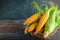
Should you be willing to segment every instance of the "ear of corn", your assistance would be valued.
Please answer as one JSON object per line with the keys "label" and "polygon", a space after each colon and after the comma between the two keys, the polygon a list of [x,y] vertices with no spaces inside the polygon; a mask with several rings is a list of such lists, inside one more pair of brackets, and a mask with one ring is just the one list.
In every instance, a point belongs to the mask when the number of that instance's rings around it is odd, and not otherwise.
{"label": "ear of corn", "polygon": [[35,23],[37,22],[33,23],[29,26],[26,27],[24,33],[25,31],[25,35],[26,34],[32,31],[36,28],[37,23]]}
{"label": "ear of corn", "polygon": [[[41,32],[41,30],[48,19],[49,18],[49,14],[46,13],[45,15],[44,13],[39,21],[38,25],[37,23],[36,32],[33,34],[37,34],[40,30]],[[42,22],[42,20],[43,20],[43,21]]]}
{"label": "ear of corn", "polygon": [[24,23],[24,25],[33,23],[34,21],[38,20],[39,16],[38,18],[38,13],[35,13],[35,14],[28,18]]}
{"label": "ear of corn", "polygon": [[29,32],[33,31],[36,27],[37,23],[34,23],[30,25],[28,29],[28,33]]}
{"label": "ear of corn", "polygon": [[56,9],[51,11],[50,14],[50,16],[45,26],[44,34],[44,38],[47,38],[49,34],[53,32],[56,27],[55,24],[55,20],[57,11],[57,7]]}
{"label": "ear of corn", "polygon": [[44,14],[42,16],[39,20],[39,23],[37,25],[35,33],[34,32],[35,36],[38,32],[40,32],[43,27],[47,21],[49,17],[49,13],[53,8],[54,7],[51,8]]}

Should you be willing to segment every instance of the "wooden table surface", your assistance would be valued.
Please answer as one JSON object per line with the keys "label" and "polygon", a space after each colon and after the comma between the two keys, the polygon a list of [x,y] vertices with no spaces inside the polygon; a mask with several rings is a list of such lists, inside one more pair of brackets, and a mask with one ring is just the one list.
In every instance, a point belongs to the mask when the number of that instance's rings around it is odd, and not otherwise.
{"label": "wooden table surface", "polygon": [[[8,39],[21,40],[19,39],[24,40],[37,40],[37,38],[33,37],[29,34],[25,35],[24,32],[25,25],[24,27],[23,23],[25,19],[20,19],[22,20],[0,20],[0,39],[5,39],[3,40]],[[60,40],[60,31],[57,32],[57,33],[47,40]]]}
{"label": "wooden table surface", "polygon": [[[23,25],[22,25],[25,19],[20,19],[22,20],[0,20],[0,39],[5,39],[3,40],[8,39],[21,40],[38,40],[36,39],[40,40],[42,40],[31,36],[30,34],[26,34],[25,36],[24,31],[25,26]],[[58,31],[55,35],[48,39],[49,40],[60,40],[60,31]]]}

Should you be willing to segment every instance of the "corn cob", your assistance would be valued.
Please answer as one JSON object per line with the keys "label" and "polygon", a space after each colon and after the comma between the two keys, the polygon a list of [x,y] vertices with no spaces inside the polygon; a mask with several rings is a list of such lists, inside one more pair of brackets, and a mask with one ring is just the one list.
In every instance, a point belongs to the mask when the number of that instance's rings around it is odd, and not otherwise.
{"label": "corn cob", "polygon": [[36,27],[37,23],[36,22],[34,23],[30,24],[32,25],[27,25],[27,26],[24,31],[26,35],[29,31],[30,32],[33,31]]}
{"label": "corn cob", "polygon": [[47,21],[49,17],[49,15],[50,14],[46,13],[42,15],[41,19],[40,19],[36,29],[35,35],[36,34],[42,29],[44,25]]}
{"label": "corn cob", "polygon": [[37,23],[34,23],[30,25],[28,29],[28,33],[29,32],[33,31],[36,27]]}
{"label": "corn cob", "polygon": [[35,14],[28,18],[24,23],[24,25],[33,23],[34,21],[38,20],[39,16],[38,18],[38,13],[35,13]]}

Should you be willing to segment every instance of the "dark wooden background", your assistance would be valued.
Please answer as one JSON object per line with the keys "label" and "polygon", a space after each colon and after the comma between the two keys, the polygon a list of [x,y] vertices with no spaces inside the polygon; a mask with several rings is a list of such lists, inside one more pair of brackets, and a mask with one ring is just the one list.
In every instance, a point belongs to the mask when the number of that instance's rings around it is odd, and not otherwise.
{"label": "dark wooden background", "polygon": [[[42,7],[40,8],[44,8],[42,6],[43,0],[6,0],[0,0],[0,19],[20,19],[27,18],[36,12],[37,12],[33,4],[33,1],[35,1]],[[60,8],[60,1],[58,0],[44,0],[45,1],[49,2],[50,1],[54,2],[56,5],[57,3]]]}

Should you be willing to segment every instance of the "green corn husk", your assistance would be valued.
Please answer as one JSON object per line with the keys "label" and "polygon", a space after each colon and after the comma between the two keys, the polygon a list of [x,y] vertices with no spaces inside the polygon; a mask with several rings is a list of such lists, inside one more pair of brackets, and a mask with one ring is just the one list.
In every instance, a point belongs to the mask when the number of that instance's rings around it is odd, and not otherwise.
{"label": "green corn husk", "polygon": [[[59,12],[57,7],[57,10],[55,22],[55,24],[56,28],[59,24],[57,18],[58,18],[58,14]],[[56,6],[58,7],[57,4]]]}
{"label": "green corn husk", "polygon": [[57,14],[57,22],[60,26],[60,9]]}
{"label": "green corn husk", "polygon": [[42,13],[43,10],[41,8],[37,2],[33,1],[33,3],[38,12],[39,17],[41,17]]}
{"label": "green corn husk", "polygon": [[47,4],[44,4],[45,8],[44,11],[47,11],[49,8]]}
{"label": "green corn husk", "polygon": [[44,31],[44,38],[47,38],[49,34],[53,32],[56,27],[55,22],[56,15],[57,11],[57,7],[53,10],[51,10],[49,19],[48,20],[45,26]]}
{"label": "green corn husk", "polygon": [[58,10],[56,16],[57,14],[56,19],[56,25],[55,23],[56,27],[56,28],[60,28],[60,10]]}

